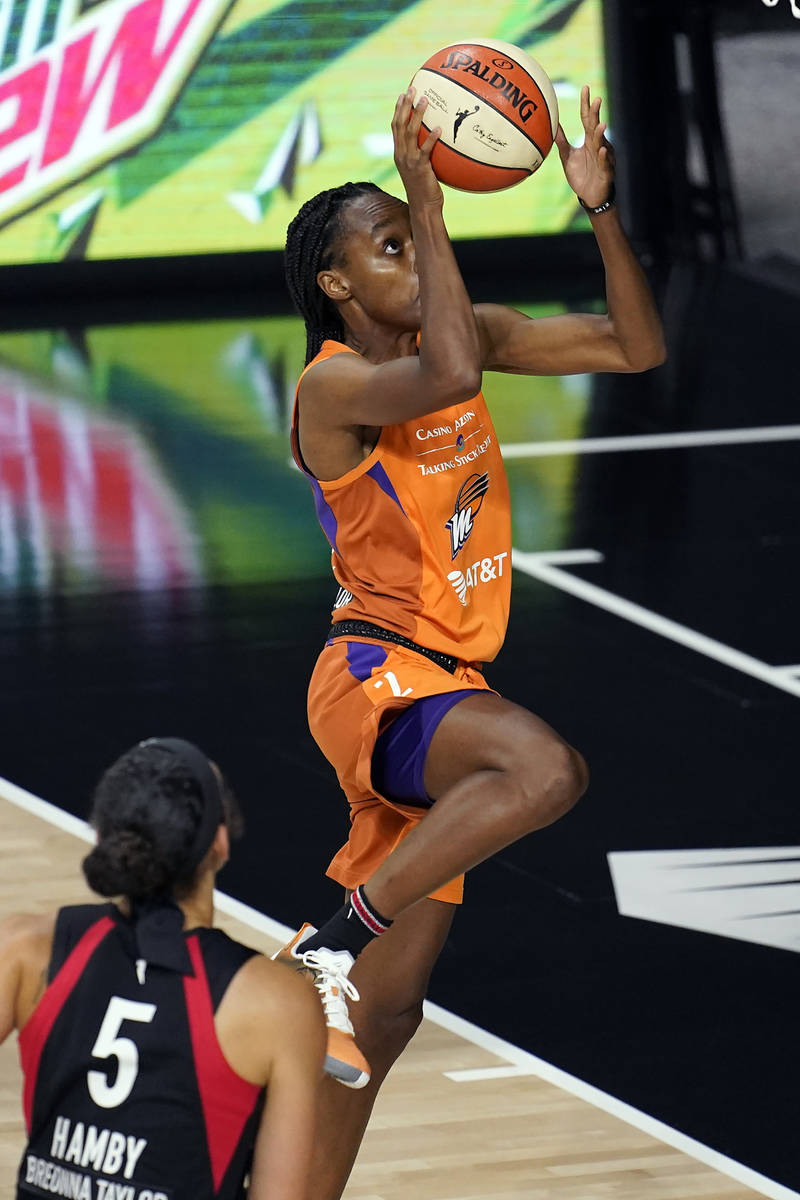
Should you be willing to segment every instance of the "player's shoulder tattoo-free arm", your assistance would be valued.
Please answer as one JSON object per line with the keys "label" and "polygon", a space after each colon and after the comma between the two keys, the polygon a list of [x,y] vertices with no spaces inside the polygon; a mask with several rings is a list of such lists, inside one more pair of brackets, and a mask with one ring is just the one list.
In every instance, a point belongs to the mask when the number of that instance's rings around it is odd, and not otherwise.
{"label": "player's shoulder tattoo-free arm", "polygon": [[276,1025],[265,1105],[257,1135],[250,1183],[249,1200],[293,1200],[306,1194],[313,1144],[317,1099],[322,1080],[326,1041],[326,1031],[319,997],[312,984],[289,968],[278,964],[269,964],[273,969],[270,1009],[271,1019]]}
{"label": "player's shoulder tattoo-free arm", "polygon": [[55,920],[55,915],[15,914],[0,920],[0,1044],[4,1041],[16,1027],[20,996],[24,987],[33,992],[37,991],[42,973],[46,968]]}

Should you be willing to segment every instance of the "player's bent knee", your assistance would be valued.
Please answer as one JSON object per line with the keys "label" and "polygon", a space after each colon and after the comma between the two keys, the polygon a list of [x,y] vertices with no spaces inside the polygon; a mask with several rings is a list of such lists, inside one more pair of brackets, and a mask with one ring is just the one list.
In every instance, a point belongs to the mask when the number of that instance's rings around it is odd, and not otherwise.
{"label": "player's bent knee", "polygon": [[526,800],[534,812],[537,826],[553,822],[570,810],[587,790],[589,776],[587,764],[579,752],[555,736],[544,748],[539,744],[536,754],[527,759],[524,775],[523,788]]}
{"label": "player's bent knee", "polygon": [[585,759],[581,753],[572,747],[568,747],[573,760],[574,780],[576,789],[575,802],[583,796],[588,788],[589,782],[589,769]]}
{"label": "player's bent knee", "polygon": [[562,742],[551,753],[550,772],[546,787],[547,794],[554,808],[556,817],[561,816],[572,808],[584,793],[588,784],[588,769],[582,755],[567,744]]}

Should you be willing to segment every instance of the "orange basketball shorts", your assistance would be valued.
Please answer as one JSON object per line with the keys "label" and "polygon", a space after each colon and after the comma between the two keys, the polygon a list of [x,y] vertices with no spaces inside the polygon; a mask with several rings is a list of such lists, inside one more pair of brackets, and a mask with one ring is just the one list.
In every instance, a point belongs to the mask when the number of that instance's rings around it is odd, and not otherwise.
{"label": "orange basketball shorts", "polygon": [[[478,668],[463,663],[452,674],[416,652],[378,640],[337,638],[325,646],[318,659],[308,689],[308,715],[311,734],[334,769],[350,806],[350,834],[347,842],[331,861],[326,874],[350,890],[365,882],[425,814],[424,808],[398,803],[378,793],[372,783],[371,763],[377,737],[390,722],[417,699],[465,689],[491,691]],[[459,904],[463,896],[463,875],[432,893],[432,898]]]}

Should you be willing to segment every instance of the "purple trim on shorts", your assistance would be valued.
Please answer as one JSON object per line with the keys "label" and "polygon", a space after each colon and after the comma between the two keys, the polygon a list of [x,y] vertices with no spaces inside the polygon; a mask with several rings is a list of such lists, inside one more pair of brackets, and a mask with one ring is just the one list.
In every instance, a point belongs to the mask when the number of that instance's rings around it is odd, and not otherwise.
{"label": "purple trim on shorts", "polygon": [[312,489],[315,506],[319,522],[332,548],[338,553],[338,548],[336,544],[336,538],[338,530],[337,520],[323,494],[320,484],[314,477],[308,476]]}
{"label": "purple trim on shorts", "polygon": [[371,675],[373,668],[381,666],[386,660],[387,653],[381,646],[360,642],[348,642],[346,644],[347,649],[346,654],[350,672],[355,678],[362,682],[366,681]]}
{"label": "purple trim on shorts", "polygon": [[438,724],[448,711],[467,696],[476,694],[475,688],[456,691],[423,697],[410,705],[378,736],[372,757],[372,781],[377,791],[388,799],[404,803],[430,807],[434,802],[427,794],[424,784],[424,770],[428,750]]}
{"label": "purple trim on shorts", "polygon": [[398,506],[405,516],[406,514],[388,475],[383,466],[380,462],[376,462],[366,473],[376,481],[381,488]]}

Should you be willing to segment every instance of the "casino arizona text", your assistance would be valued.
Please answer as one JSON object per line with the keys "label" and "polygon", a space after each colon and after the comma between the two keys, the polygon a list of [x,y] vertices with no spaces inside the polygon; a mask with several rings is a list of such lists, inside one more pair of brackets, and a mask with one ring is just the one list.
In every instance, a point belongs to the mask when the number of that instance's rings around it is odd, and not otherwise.
{"label": "casino arizona text", "polygon": [[496,69],[489,78],[490,65],[483,63],[462,50],[451,50],[444,62],[440,64],[439,70],[456,70],[471,73],[494,88],[518,110],[523,122],[527,122],[530,117],[538,108],[538,104],[498,70]]}

